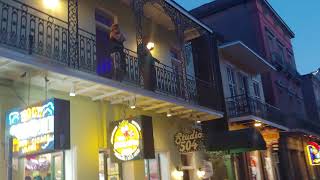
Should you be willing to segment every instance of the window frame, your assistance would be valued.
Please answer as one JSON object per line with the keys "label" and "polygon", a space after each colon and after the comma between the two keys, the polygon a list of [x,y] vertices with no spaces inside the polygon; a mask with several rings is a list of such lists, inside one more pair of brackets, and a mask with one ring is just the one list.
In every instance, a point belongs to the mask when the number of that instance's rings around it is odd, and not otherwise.
{"label": "window frame", "polygon": [[237,96],[237,86],[235,76],[235,72],[233,68],[231,66],[227,65],[226,68],[228,82],[228,86],[230,95],[230,97],[234,97]]}
{"label": "window frame", "polygon": [[260,101],[262,97],[261,90],[260,82],[253,80],[252,84],[253,88],[253,95],[256,99],[260,99]]}

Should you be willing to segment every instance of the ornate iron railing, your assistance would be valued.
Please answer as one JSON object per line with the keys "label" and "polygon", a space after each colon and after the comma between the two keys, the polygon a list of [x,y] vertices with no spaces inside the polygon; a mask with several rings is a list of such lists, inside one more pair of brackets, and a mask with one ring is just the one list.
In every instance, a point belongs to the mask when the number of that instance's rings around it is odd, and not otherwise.
{"label": "ornate iron railing", "polygon": [[[0,0],[0,45],[24,53],[34,56],[45,58],[46,63],[52,63],[94,74],[97,74],[96,39],[96,35],[79,28],[79,33],[78,38],[79,42],[79,57],[77,62],[70,62],[69,52],[71,47],[68,42],[68,23],[61,19],[54,17],[47,13],[22,2],[15,0],[4,1]],[[187,88],[184,87],[182,74],[174,71],[173,68],[160,63],[155,63],[155,90],[156,92],[183,99],[189,97],[188,101],[197,102],[198,98],[196,80],[193,76],[187,76]],[[143,80],[140,72],[137,55],[134,51],[124,50],[126,66],[125,74],[123,80],[135,86],[143,87]],[[188,92],[188,97],[184,94]]]}
{"label": "ornate iron railing", "polygon": [[[155,69],[155,91],[168,95],[184,99],[185,98],[184,93],[188,93],[189,101],[196,102],[197,100],[197,90],[195,78],[189,75],[187,77],[187,89],[184,89],[182,84],[183,78],[181,73],[175,72],[173,68],[164,64],[156,62],[154,67]],[[143,82],[143,78],[141,75],[138,62],[137,54],[133,51],[126,49],[124,51],[125,55],[126,69],[125,74],[125,78],[124,78],[127,82],[135,84],[135,85],[143,87],[144,86]]]}
{"label": "ornate iron railing", "polygon": [[241,95],[237,96],[226,98],[226,103],[228,114],[228,116],[232,118],[235,117],[245,116],[249,115],[253,115],[261,118],[274,123],[285,126],[286,124],[286,117],[279,109],[261,101],[262,100],[245,95]]}
{"label": "ornate iron railing", "polygon": [[[68,23],[65,21],[54,17],[40,10],[33,8],[33,7],[15,0],[9,1],[0,1],[0,44],[4,46],[8,46],[22,52],[47,58],[52,63],[63,64],[61,65],[70,66],[68,52],[70,49],[68,43]],[[90,72],[95,71],[95,35],[89,33],[80,29],[79,32],[79,55],[80,53],[79,61],[74,67]]]}

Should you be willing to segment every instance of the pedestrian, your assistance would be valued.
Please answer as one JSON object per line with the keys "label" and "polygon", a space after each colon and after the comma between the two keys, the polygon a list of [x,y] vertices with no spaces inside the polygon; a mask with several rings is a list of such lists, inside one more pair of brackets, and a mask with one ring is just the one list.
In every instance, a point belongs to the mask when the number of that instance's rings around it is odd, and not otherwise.
{"label": "pedestrian", "polygon": [[120,27],[119,24],[113,24],[111,28],[110,37],[110,51],[111,57],[113,61],[113,77],[115,80],[122,81],[124,76],[126,72],[126,66],[124,48],[124,43],[126,40],[125,36],[121,33]]}

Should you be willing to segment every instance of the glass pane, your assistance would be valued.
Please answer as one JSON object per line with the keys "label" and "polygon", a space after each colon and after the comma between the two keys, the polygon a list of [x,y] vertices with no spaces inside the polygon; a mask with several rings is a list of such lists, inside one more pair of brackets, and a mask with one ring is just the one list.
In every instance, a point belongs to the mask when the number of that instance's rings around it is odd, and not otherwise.
{"label": "glass pane", "polygon": [[[63,159],[61,155],[57,155],[59,156],[54,156],[54,180],[63,180]],[[44,180],[50,180],[50,178],[46,179]]]}
{"label": "glass pane", "polygon": [[105,157],[104,153],[99,153],[99,180],[105,180]]}
{"label": "glass pane", "polygon": [[119,164],[117,163],[112,163],[110,158],[107,158],[107,166],[108,178],[106,179],[111,180],[120,180],[120,173]]}

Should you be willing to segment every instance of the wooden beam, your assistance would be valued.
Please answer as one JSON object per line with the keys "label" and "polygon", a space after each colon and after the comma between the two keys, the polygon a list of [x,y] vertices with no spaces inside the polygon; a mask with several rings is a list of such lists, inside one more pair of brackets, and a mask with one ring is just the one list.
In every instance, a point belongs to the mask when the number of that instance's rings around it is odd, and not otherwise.
{"label": "wooden beam", "polygon": [[189,113],[192,113],[194,111],[190,109],[188,110],[177,112],[172,114],[172,116],[181,115]]}
{"label": "wooden beam", "polygon": [[92,98],[93,101],[101,100],[102,99],[112,96],[125,92],[121,90],[118,90],[113,92],[102,94],[104,95],[100,95]]}
{"label": "wooden beam", "polygon": [[155,99],[150,99],[137,103],[139,106],[146,105],[147,105],[154,102],[159,101]]}
{"label": "wooden beam", "polygon": [[184,109],[184,107],[182,106],[175,106],[177,107],[168,108],[164,108],[157,111],[155,112],[158,113],[164,113],[168,111],[169,110],[174,111],[182,109]]}
{"label": "wooden beam", "polygon": [[142,109],[145,111],[147,111],[160,108],[163,107],[168,106],[171,104],[169,103],[160,103],[162,104],[158,104],[144,108]]}
{"label": "wooden beam", "polygon": [[139,97],[142,95],[131,95],[133,96],[124,97],[117,99],[113,101],[111,101],[111,104],[120,104],[126,101],[134,100],[134,99]]}
{"label": "wooden beam", "polygon": [[76,91],[77,96],[78,94],[82,94],[96,89],[102,86],[98,85],[100,84],[95,84],[97,85],[94,85],[90,87],[84,88]]}

